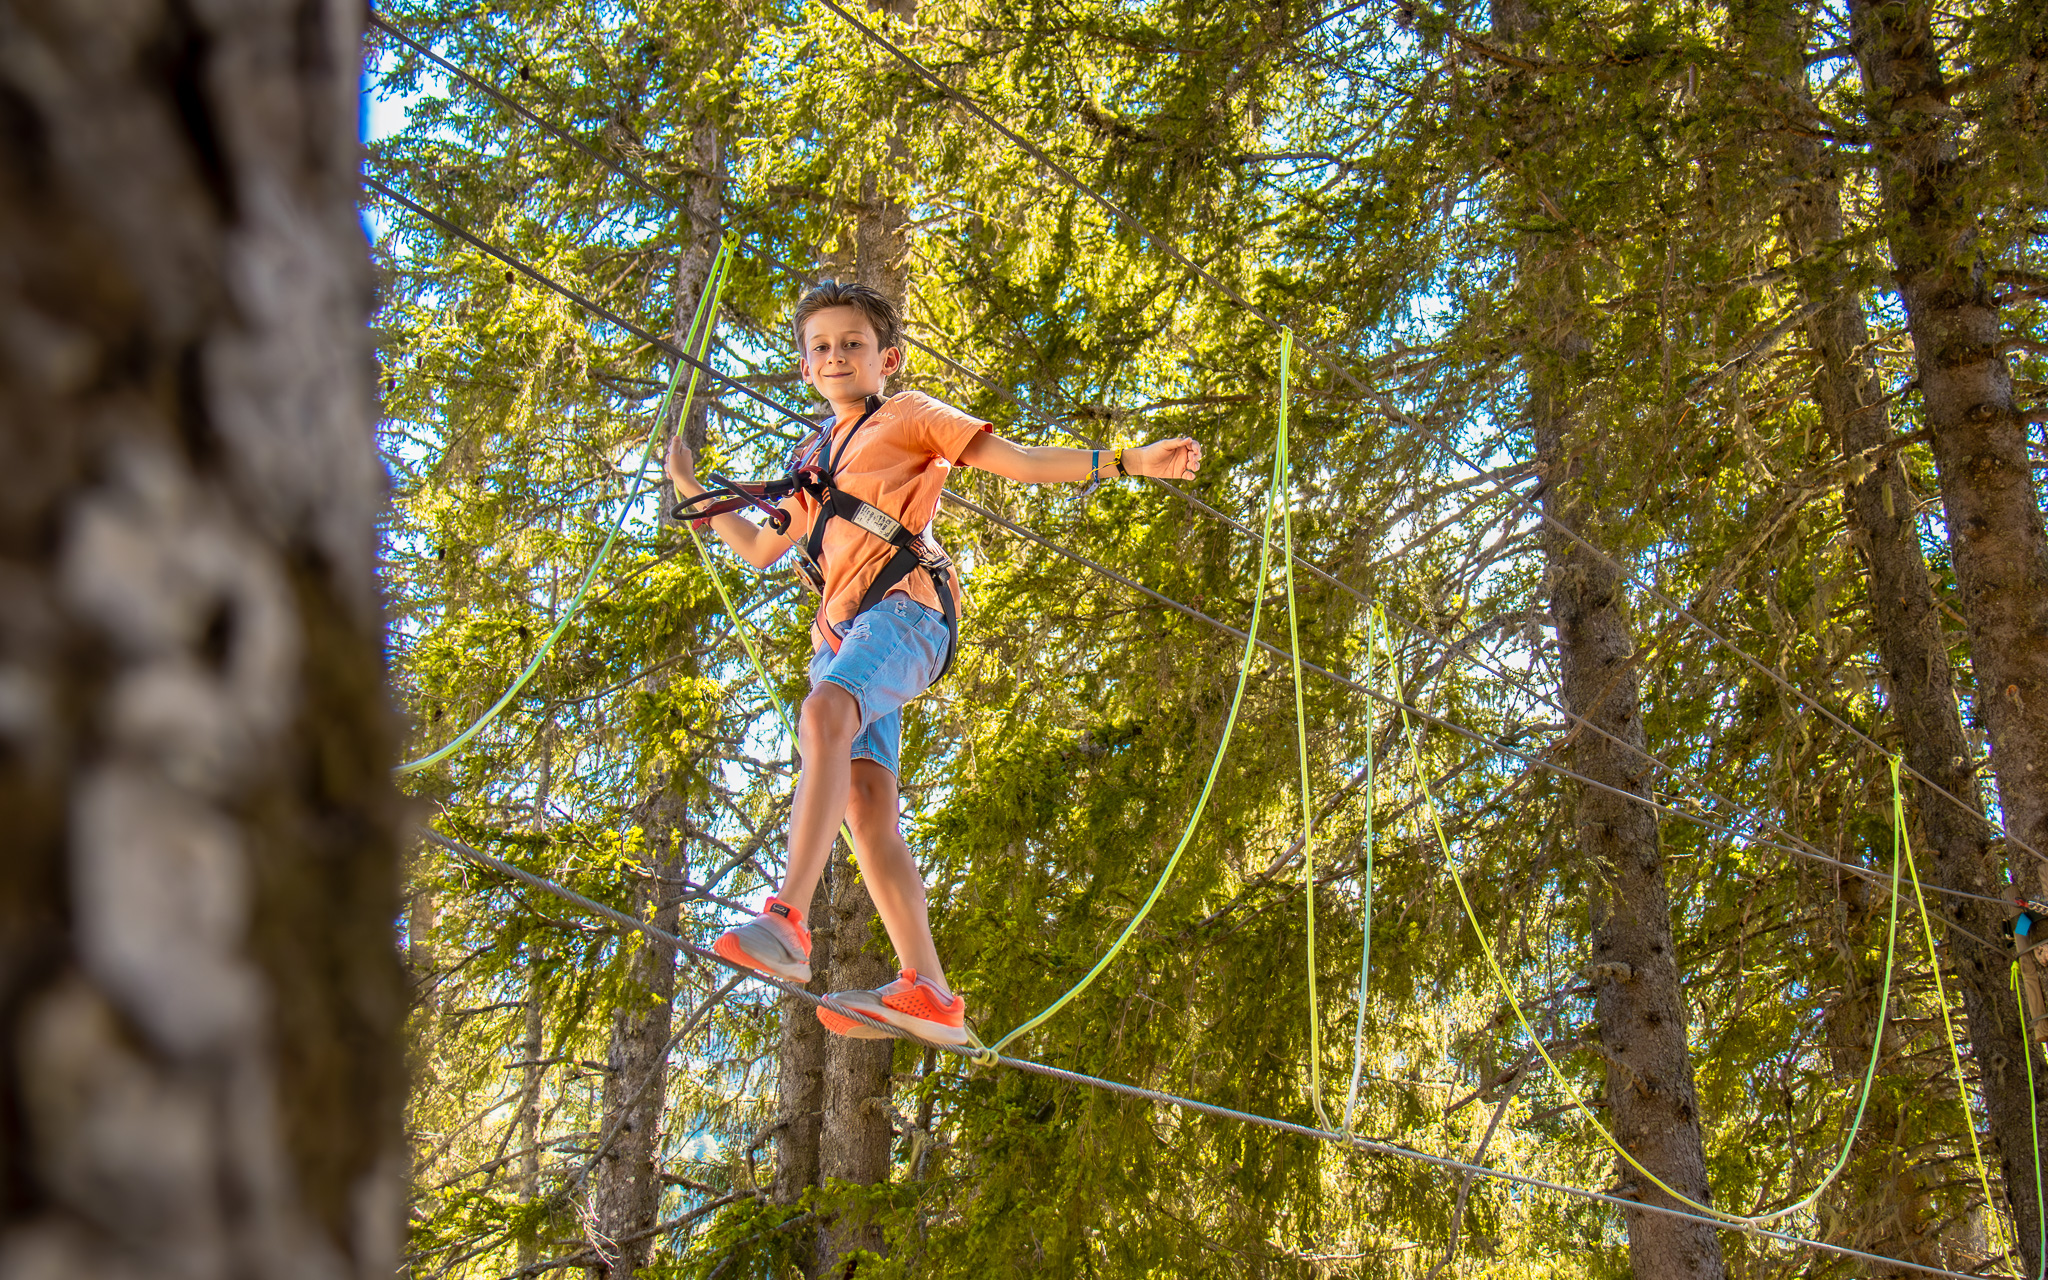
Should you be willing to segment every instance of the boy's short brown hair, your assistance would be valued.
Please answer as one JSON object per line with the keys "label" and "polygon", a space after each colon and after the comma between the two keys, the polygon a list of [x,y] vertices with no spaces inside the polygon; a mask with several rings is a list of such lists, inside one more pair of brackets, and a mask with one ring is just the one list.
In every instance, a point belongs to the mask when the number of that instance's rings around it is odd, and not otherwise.
{"label": "boy's short brown hair", "polygon": [[805,325],[812,316],[825,309],[847,306],[859,309],[873,327],[879,350],[901,346],[901,320],[897,307],[886,295],[867,285],[826,280],[809,289],[797,303],[792,322],[792,329],[797,351],[801,356],[806,348]]}

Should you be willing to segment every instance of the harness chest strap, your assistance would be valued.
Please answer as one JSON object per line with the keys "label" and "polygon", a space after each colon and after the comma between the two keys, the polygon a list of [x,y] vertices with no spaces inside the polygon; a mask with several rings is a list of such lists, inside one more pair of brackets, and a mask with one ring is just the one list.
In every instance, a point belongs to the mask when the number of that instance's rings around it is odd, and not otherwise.
{"label": "harness chest strap", "polygon": [[834,457],[829,425],[822,426],[817,468],[805,468],[817,477],[816,487],[806,486],[820,506],[804,548],[805,579],[822,592],[824,582],[812,578],[813,566],[819,575],[823,571],[825,531],[832,519],[843,519],[896,549],[895,553],[877,574],[854,611],[855,618],[878,603],[911,572],[921,568],[929,575],[948,631],[947,651],[939,676],[950,670],[958,645],[958,610],[950,585],[951,560],[919,532],[914,532],[875,505],[831,487],[839,465],[848,453],[855,435],[884,403],[880,396],[869,396],[865,412],[844,437]]}

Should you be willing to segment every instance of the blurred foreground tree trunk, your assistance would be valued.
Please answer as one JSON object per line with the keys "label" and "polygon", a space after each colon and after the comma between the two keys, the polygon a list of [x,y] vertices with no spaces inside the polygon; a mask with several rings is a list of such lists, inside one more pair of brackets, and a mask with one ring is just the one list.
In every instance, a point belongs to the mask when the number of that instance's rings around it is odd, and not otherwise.
{"label": "blurred foreground tree trunk", "polygon": [[0,476],[0,807],[9,827],[0,869],[0,1276],[389,1278],[395,1268],[402,1182],[397,808],[374,567],[383,478],[373,445],[366,247],[355,212],[360,9],[334,0],[232,0],[208,5],[9,0],[0,10]]}

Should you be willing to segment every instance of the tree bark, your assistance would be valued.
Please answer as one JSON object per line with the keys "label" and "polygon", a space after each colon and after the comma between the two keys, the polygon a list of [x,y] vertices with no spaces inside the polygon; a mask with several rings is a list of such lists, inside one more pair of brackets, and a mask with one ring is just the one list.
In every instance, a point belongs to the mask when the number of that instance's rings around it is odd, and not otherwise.
{"label": "tree bark", "polygon": [[[1879,458],[1843,489],[1843,504],[1853,540],[1866,568],[1869,610],[1890,709],[1898,722],[1907,764],[1937,787],[1912,783],[1931,884],[1994,896],[2010,876],[1992,840],[1955,691],[1954,674],[1918,532],[1915,495],[1894,438],[1881,383],[1867,357],[1869,330],[1852,274],[1833,249],[1844,237],[1839,181],[1812,140],[1787,134],[1782,146],[1794,185],[1782,216],[1801,287],[1808,300],[1824,302],[1807,323],[1816,357],[1814,400],[1843,459]],[[1941,947],[1962,991],[1970,1044],[1979,1062],[1991,1134],[2028,1272],[2039,1271],[2038,1214],[2032,1179],[2034,1103],[2027,1093],[2025,1055],[2034,1054],[2037,1075],[2048,1079],[2048,1065],[2030,1044],[2008,987],[2010,955],[1948,930]],[[1970,933],[1996,940],[2010,913],[1995,904],[1952,897],[1943,910]],[[1803,41],[1791,48],[1781,82],[1795,107],[1808,107]],[[1916,1258],[1910,1247],[1895,1256]]]}
{"label": "tree bark", "polygon": [[[1959,157],[1954,118],[1926,4],[1852,0],[1855,46],[1866,84],[1869,126],[1878,160],[1894,270],[1911,337],[1976,685],[1975,710],[1991,741],[1991,763],[2007,830],[2034,849],[2048,853],[2048,542],[2029,458],[2025,424],[2017,411],[1989,266],[1979,252],[1971,172]],[[2014,848],[2012,861],[2034,866],[2029,896],[2048,896],[2048,861]]]}
{"label": "tree bark", "polygon": [[[1657,817],[1651,808],[1602,790],[1581,787],[1575,799],[1574,828],[1595,885],[1589,900],[1593,962],[1590,969],[1613,1134],[1637,1163],[1695,1202],[1711,1203]],[[1581,729],[1571,739],[1570,764],[1586,777],[1648,801],[1645,737],[1631,632],[1619,573],[1555,529],[1544,535],[1561,671],[1561,704],[1620,742]],[[1551,331],[1557,344],[1528,363],[1531,417],[1546,514],[1583,535],[1595,525],[1586,475],[1600,473],[1599,440],[1585,437],[1560,391],[1572,359],[1587,348],[1575,334]],[[1640,1280],[1725,1275],[1718,1233],[1711,1226],[1631,1209],[1627,1214],[1632,1272]],[[1677,1201],[1619,1161],[1616,1176],[1633,1198],[1677,1208]]]}
{"label": "tree bark", "polygon": [[[795,1206],[820,1180],[820,1148],[823,1106],[823,1080],[827,1034],[811,1005],[791,995],[780,999],[781,1025],[777,1051],[778,1073],[778,1114],[774,1126],[776,1137],[776,1163],[769,1197],[776,1205]],[[821,995],[831,992],[833,940],[829,886],[823,883],[806,910],[812,930],[812,979],[806,990]],[[835,863],[842,853],[835,845]]]}
{"label": "tree bark", "polygon": [[[1559,656],[1561,704],[1609,737],[1581,728],[1570,737],[1569,760],[1576,771],[1638,800],[1583,786],[1575,796],[1574,824],[1588,872],[1595,1008],[1613,1134],[1636,1162],[1693,1201],[1711,1203],[1657,817],[1650,806],[1635,650],[1621,573],[1562,531],[1597,540],[1599,524],[1597,478],[1606,472],[1599,426],[1582,422],[1571,397],[1580,365],[1592,347],[1583,330],[1576,271],[1563,237],[1528,237],[1517,251],[1518,284],[1528,301],[1529,323],[1522,359],[1529,390],[1528,415],[1543,484],[1544,546]],[[1626,1215],[1633,1274],[1640,1280],[1725,1276],[1718,1232],[1711,1226],[1631,1209]],[[1540,147],[1547,122],[1530,94],[1532,72],[1507,75],[1502,121],[1519,148]],[[1493,28],[1519,44],[1538,34],[1540,19],[1525,0],[1493,0]],[[1619,1160],[1617,1181],[1633,1199],[1676,1208],[1678,1202]],[[1570,202],[1545,200],[1554,209]]]}
{"label": "tree bark", "polygon": [[[818,1178],[862,1185],[887,1183],[892,1165],[893,1130],[891,1126],[892,1064],[896,1041],[828,1036],[823,1049]],[[872,938],[876,911],[866,887],[838,846],[823,882],[833,940],[829,990],[873,989],[893,980],[897,972],[882,952],[886,944]],[[882,292],[903,309],[907,301],[909,277],[908,213],[902,204],[881,191],[872,174],[864,178],[854,229],[855,279]],[[819,1230],[812,1275],[841,1274],[845,1255],[857,1249],[881,1253],[887,1247],[879,1228],[867,1222],[827,1219]]]}
{"label": "tree bark", "polygon": [[0,1],[0,479],[0,807],[8,827],[0,871],[0,1276],[389,1278],[400,1228],[403,977],[392,926],[400,911],[394,725],[385,693],[373,531],[383,483],[373,441],[367,253],[354,211],[359,7],[326,0],[236,0],[207,4]]}
{"label": "tree bark", "polygon": [[[592,1172],[593,1276],[622,1280],[648,1264],[655,1240],[640,1234],[659,1223],[662,1192],[660,1145],[677,960],[675,947],[644,937],[634,949],[628,984],[629,1002],[615,1009],[604,1091],[602,1134],[617,1133]],[[667,932],[675,932],[688,862],[679,840],[683,806],[673,778],[644,807],[639,820],[649,842],[634,900],[634,913]]]}
{"label": "tree bark", "polygon": [[[524,1063],[519,1110],[516,1116],[518,1161],[517,1188],[521,1203],[529,1203],[539,1194],[540,1170],[541,1087],[546,1067],[541,1064],[545,1054],[543,995],[539,981],[540,957],[532,943],[527,944],[527,988],[523,1011],[523,1037],[519,1049]],[[538,1237],[521,1237],[517,1257],[522,1268],[532,1265],[540,1256]]]}

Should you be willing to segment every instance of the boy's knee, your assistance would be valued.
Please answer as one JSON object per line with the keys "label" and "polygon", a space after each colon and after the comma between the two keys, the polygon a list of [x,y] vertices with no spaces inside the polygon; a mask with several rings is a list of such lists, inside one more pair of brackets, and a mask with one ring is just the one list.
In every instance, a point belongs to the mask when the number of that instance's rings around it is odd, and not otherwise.
{"label": "boy's knee", "polygon": [[[894,779],[878,766],[868,769],[856,767],[850,780],[849,803],[849,820],[858,825],[867,826],[887,825],[893,829],[897,819],[897,790]],[[859,760],[855,765],[871,763]]]}
{"label": "boy's knee", "polygon": [[819,685],[811,691],[802,705],[799,723],[799,737],[823,741],[843,741],[850,744],[860,728],[860,708],[854,697],[843,688],[828,682]]}

